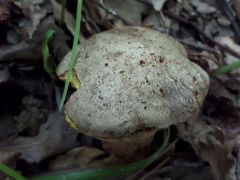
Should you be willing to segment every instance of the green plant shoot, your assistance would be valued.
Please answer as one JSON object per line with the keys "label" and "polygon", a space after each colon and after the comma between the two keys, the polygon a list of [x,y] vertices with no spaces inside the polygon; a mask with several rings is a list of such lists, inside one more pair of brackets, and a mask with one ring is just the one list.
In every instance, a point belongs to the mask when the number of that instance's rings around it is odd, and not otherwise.
{"label": "green plant shoot", "polygon": [[228,73],[237,68],[240,68],[240,60],[238,61],[233,63],[222,67],[218,69],[215,73],[217,75],[222,75]]}
{"label": "green plant shoot", "polygon": [[55,73],[53,66],[53,64],[49,59],[49,50],[48,43],[51,37],[54,35],[55,31],[50,29],[50,31],[49,29],[45,35],[42,46],[42,50],[43,62],[45,71],[51,76],[53,76]]}
{"label": "green plant shoot", "polygon": [[73,47],[72,46],[71,57],[69,63],[68,69],[67,76],[65,84],[63,93],[60,104],[60,110],[61,110],[65,101],[66,97],[70,82],[72,78],[73,74],[73,67],[74,67],[77,56],[78,43],[80,31],[81,25],[81,18],[82,8],[83,0],[78,0],[77,5],[77,11],[76,20],[74,36]]}
{"label": "green plant shoot", "polygon": [[28,180],[25,178],[16,171],[5,164],[0,162],[0,172],[4,173],[5,174],[10,177],[11,177],[16,180]]}

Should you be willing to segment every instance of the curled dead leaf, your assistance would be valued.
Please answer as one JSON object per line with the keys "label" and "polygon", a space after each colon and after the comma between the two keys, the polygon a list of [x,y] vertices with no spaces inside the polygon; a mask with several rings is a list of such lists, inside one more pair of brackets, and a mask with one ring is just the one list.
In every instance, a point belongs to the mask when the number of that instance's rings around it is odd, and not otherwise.
{"label": "curled dead leaf", "polygon": [[62,113],[56,112],[50,115],[46,123],[43,124],[40,128],[39,134],[34,137],[19,137],[16,139],[3,142],[0,143],[0,152],[8,151],[14,153],[20,153],[22,159],[30,163],[39,162],[45,158],[55,154],[62,153],[77,146],[76,137],[77,139],[77,133],[69,127],[66,123]]}
{"label": "curled dead leaf", "polygon": [[211,126],[206,123],[203,119],[198,118],[194,121],[188,122],[178,127],[179,132],[179,136],[186,141],[190,143],[196,152],[200,156],[211,165],[212,170],[213,174],[217,180],[236,180],[235,168],[236,164],[235,158],[231,155],[232,150],[232,146],[230,146],[227,142],[224,131],[220,128]]}

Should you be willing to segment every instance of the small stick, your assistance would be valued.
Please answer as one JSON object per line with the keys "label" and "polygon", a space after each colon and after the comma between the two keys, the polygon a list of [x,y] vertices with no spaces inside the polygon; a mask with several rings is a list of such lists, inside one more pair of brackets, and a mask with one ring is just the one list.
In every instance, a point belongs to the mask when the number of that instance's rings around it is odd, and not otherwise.
{"label": "small stick", "polygon": [[133,24],[119,15],[113,10],[109,8],[108,8],[100,2],[98,0],[94,0],[94,1],[100,8],[104,9],[104,10],[118,19],[121,19],[119,20],[123,21],[124,24],[129,25],[135,25]]}
{"label": "small stick", "polygon": [[224,14],[225,14],[225,15],[231,23],[232,27],[235,32],[236,38],[237,36],[237,41],[240,42],[240,27],[236,20],[236,16],[233,11],[231,7],[229,5],[226,0],[215,0],[216,4],[216,5],[220,11]]}
{"label": "small stick", "polygon": [[178,21],[183,24],[188,25],[189,25],[193,28],[200,34],[205,38],[212,43],[216,44],[220,49],[225,51],[234,56],[238,58],[240,58],[240,53],[234,50],[227,46],[220,43],[219,43],[206,34],[194,23],[193,23],[182,17],[180,17],[168,11],[163,11],[165,15],[173,19],[174,20]]}

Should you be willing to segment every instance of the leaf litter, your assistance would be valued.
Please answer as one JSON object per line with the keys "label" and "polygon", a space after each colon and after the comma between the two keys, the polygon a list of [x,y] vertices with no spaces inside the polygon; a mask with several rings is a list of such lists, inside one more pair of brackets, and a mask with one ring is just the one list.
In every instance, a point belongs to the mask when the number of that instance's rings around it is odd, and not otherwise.
{"label": "leaf litter", "polygon": [[[198,0],[191,1],[155,0],[148,1],[144,0],[104,1],[96,0],[84,1],[82,20],[82,28],[80,36],[80,42],[92,35],[114,27],[129,25],[145,26],[169,34],[185,45],[190,59],[197,63],[209,73],[211,80],[211,85],[200,115],[200,119],[184,124],[178,128],[173,127],[170,137],[180,139],[173,150],[164,156],[171,158],[157,169],[159,162],[142,171],[136,177],[144,179],[164,178],[181,179],[197,179],[194,177],[207,177],[221,180],[240,179],[240,126],[239,122],[240,116],[240,99],[239,68],[235,68],[220,76],[215,73],[219,68],[240,61],[239,17],[239,0],[228,1]],[[76,3],[67,1],[64,8],[61,1],[51,0],[31,1],[6,0],[8,1],[0,1],[0,29],[1,33],[0,40],[0,85],[1,97],[6,96],[8,100],[1,101],[6,103],[0,103],[0,127],[1,131],[0,156],[1,161],[23,172],[26,176],[37,175],[39,171],[50,172],[75,168],[84,169],[131,163],[111,156],[111,152],[107,151],[101,141],[79,134],[70,128],[65,121],[62,113],[54,112],[57,108],[57,89],[62,89],[63,85],[56,77],[50,77],[44,70],[41,49],[45,34],[50,28],[55,31],[55,35],[49,42],[49,51],[51,59],[54,63],[58,64],[62,58],[69,50],[72,43],[75,23]],[[158,132],[149,148],[143,152],[135,153],[135,160],[145,158],[156,150],[162,140],[161,132]],[[36,91],[39,82],[43,82],[44,88],[41,93]],[[32,170],[26,171],[25,167],[33,164],[37,165]],[[187,167],[192,168],[192,172],[181,170]],[[36,102],[30,103],[34,98]],[[66,16],[61,16],[63,11]],[[111,163],[107,164],[106,159]]]}

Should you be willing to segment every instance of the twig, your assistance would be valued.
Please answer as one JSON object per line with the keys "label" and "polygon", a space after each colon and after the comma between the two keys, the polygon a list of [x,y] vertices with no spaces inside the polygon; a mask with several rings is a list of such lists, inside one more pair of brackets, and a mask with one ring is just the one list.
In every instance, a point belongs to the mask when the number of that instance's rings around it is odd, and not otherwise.
{"label": "twig", "polygon": [[213,53],[217,55],[221,54],[220,53],[219,51],[215,49],[210,47],[206,47],[201,45],[196,44],[185,41],[186,40],[176,39],[182,43],[195,49],[201,50],[205,50],[209,52]]}
{"label": "twig", "polygon": [[143,176],[140,180],[152,179],[149,177],[154,174],[155,171],[160,169],[160,167],[161,169],[163,165],[167,163],[170,159],[169,157],[164,160],[149,172]]}
{"label": "twig", "polygon": [[124,24],[133,26],[135,24],[133,24],[119,15],[112,9],[108,7],[107,7],[103,4],[100,2],[98,1],[100,0],[94,0],[94,1],[99,7],[103,9],[108,13],[112,15],[118,19],[120,19]]}
{"label": "twig", "polygon": [[194,29],[205,38],[212,43],[213,43],[218,46],[221,50],[225,51],[234,56],[238,58],[240,58],[240,53],[232,49],[227,46],[220,43],[219,43],[203,32],[197,25],[198,24],[193,23],[182,17],[180,17],[168,11],[163,11],[165,15],[173,19],[174,20],[178,21],[183,24],[185,25],[189,25],[190,26]]}
{"label": "twig", "polygon": [[235,31],[235,34],[238,40],[236,41],[239,42],[240,42],[240,27],[236,20],[236,16],[233,11],[232,9],[226,1],[227,0],[215,0],[216,4],[218,8],[228,19],[230,21],[234,31]]}

